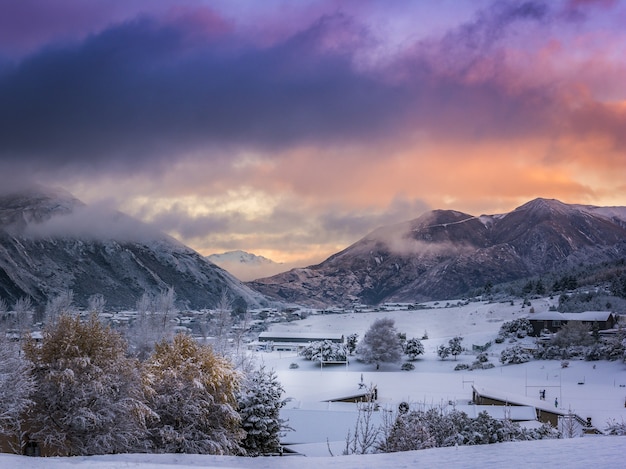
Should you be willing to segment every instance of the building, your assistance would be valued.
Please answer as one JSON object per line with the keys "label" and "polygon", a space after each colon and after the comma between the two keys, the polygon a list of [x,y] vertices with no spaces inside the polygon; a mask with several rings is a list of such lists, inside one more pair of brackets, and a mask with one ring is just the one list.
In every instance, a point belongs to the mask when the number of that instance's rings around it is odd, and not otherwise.
{"label": "building", "polygon": [[587,325],[592,329],[596,324],[599,331],[615,328],[618,319],[618,315],[614,313],[606,311],[589,311],[578,313],[564,313],[556,311],[547,311],[539,313],[531,314],[528,318],[533,328],[533,336],[540,336],[543,331],[554,333],[560,330],[567,323],[574,321]]}
{"label": "building", "polygon": [[337,343],[344,343],[344,335],[339,333],[312,333],[290,332],[266,332],[260,333],[258,341],[248,344],[252,347],[278,351],[298,351],[304,348],[311,343],[326,340]]}

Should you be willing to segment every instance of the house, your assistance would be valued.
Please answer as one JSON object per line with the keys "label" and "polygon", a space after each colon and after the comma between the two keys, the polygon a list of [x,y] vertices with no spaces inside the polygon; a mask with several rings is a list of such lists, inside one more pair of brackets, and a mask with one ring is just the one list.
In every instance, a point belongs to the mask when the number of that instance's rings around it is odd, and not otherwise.
{"label": "house", "polygon": [[538,313],[532,314],[528,318],[533,328],[533,336],[540,336],[541,332],[546,330],[552,333],[557,332],[561,327],[570,322],[575,321],[593,327],[597,324],[598,330],[603,330],[612,329],[616,326],[618,315],[614,313],[606,311],[587,311],[579,313],[563,313],[556,311],[546,311]]}
{"label": "house", "polygon": [[[578,415],[570,411],[566,411],[551,406],[543,401],[539,401],[523,396],[514,396],[495,390],[491,390],[479,389],[472,384],[472,401],[475,405],[483,407],[486,406],[505,406],[511,408],[510,417],[513,421],[513,415],[524,415],[523,419],[519,418],[520,421],[528,418],[529,409],[533,409],[537,421],[544,423],[548,423],[554,427],[562,430],[566,420],[570,419],[574,422],[576,427],[581,433],[590,434],[602,434],[599,430],[593,426],[590,417],[584,419]],[[492,411],[491,415],[495,415]]]}
{"label": "house", "polygon": [[284,351],[298,351],[306,347],[311,343],[326,340],[337,343],[344,343],[344,335],[340,333],[326,333],[322,332],[318,333],[282,332],[270,332],[266,331],[259,334],[258,341],[249,343],[249,347],[259,348],[263,348],[267,350]]}

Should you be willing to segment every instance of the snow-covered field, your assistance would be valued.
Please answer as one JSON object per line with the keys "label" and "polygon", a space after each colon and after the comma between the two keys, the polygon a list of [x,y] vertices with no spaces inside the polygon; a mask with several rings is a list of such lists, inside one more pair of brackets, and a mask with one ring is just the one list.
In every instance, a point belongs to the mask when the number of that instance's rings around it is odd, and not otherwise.
{"label": "snow-covered field", "polygon": [[[446,301],[424,310],[313,315],[302,321],[276,324],[271,331],[357,333],[362,337],[374,320],[383,317],[394,318],[397,330],[411,337],[421,338],[426,331],[429,338],[423,341],[426,352],[415,364],[414,371],[400,371],[400,364],[382,364],[380,370],[352,359],[349,364],[320,367],[299,357],[293,352],[256,352],[256,360],[276,372],[290,400],[284,411],[295,431],[287,434],[284,441],[304,456],[241,458],[189,455],[119,455],[79,458],[29,458],[0,454],[0,467],[35,468],[87,467],[98,469],[124,467],[133,468],[204,467],[307,468],[340,467],[344,469],[368,467],[538,467],[552,464],[573,467],[622,467],[626,437],[585,436],[580,438],[453,448],[440,448],[404,453],[357,456],[341,456],[348,430],[353,430],[356,413],[356,404],[329,403],[324,401],[357,393],[361,382],[377,386],[379,403],[386,409],[395,409],[399,403],[446,405],[450,402],[460,406],[468,404],[472,396],[472,387],[507,397],[510,401],[537,407],[553,408],[556,397],[560,411],[571,411],[584,418],[590,417],[597,428],[604,429],[609,419],[626,420],[626,365],[622,362],[590,362],[571,360],[568,368],[562,368],[560,361],[532,361],[526,364],[502,366],[499,361],[500,351],[511,344],[495,344],[488,350],[490,361],[496,366],[490,370],[453,371],[458,363],[472,363],[476,357],[470,348],[494,340],[502,322],[529,315],[529,307],[522,308],[520,300],[514,303],[474,303],[446,308]],[[464,336],[463,346],[471,350],[454,359],[439,360],[436,353],[437,346],[457,335]],[[552,302],[545,300],[532,300],[535,312],[547,310]],[[539,399],[539,389],[546,389],[546,401]],[[291,363],[298,363],[298,369],[290,368]]]}

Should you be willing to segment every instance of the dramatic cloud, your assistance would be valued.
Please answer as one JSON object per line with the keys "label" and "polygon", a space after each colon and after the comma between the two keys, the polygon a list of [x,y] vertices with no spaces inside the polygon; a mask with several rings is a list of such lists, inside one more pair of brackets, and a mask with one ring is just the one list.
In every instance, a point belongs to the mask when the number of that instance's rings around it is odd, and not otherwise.
{"label": "dramatic cloud", "polygon": [[15,185],[23,179],[64,186],[87,203],[110,199],[121,210],[161,228],[206,254],[240,248],[282,261],[318,261],[362,237],[376,227],[414,218],[429,208],[455,208],[475,215],[507,211],[536,196],[559,198],[567,202],[624,205],[623,156],[626,149],[626,30],[626,6],[607,0],[424,2],[391,5],[382,1],[235,2],[208,4],[198,1],[62,1],[44,5],[32,1],[0,2],[0,185]]}

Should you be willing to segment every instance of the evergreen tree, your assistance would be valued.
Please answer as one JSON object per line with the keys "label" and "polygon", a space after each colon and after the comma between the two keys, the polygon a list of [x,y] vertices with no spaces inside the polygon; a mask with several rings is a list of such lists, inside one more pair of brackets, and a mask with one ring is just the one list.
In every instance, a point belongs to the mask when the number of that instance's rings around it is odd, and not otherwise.
{"label": "evergreen tree", "polygon": [[281,398],[284,391],[274,371],[267,371],[263,367],[252,372],[245,380],[243,388],[238,397],[239,411],[243,428],[247,434],[242,443],[248,455],[253,456],[278,452],[280,448],[280,440],[281,432],[286,429],[286,421],[280,418],[280,409],[286,405],[287,401]]}
{"label": "evergreen tree", "polygon": [[358,342],[358,335],[357,333],[353,333],[349,335],[348,334],[346,341],[346,345],[350,355],[354,355],[353,354],[356,350]]}
{"label": "evergreen tree", "polygon": [[394,326],[395,320],[388,318],[376,319],[358,346],[357,351],[362,361],[366,363],[375,363],[378,370],[381,362],[397,362],[401,359],[402,351],[401,344]]}
{"label": "evergreen tree", "polygon": [[450,349],[446,345],[442,344],[437,348],[437,353],[441,360],[445,360],[450,354]]}
{"label": "evergreen tree", "polygon": [[147,386],[148,405],[159,416],[159,420],[148,427],[151,443],[157,452],[168,453],[230,454],[243,454],[240,443],[245,435],[241,428],[241,419],[236,410],[237,405],[236,394],[239,388],[240,378],[230,362],[225,358],[214,353],[211,347],[198,344],[193,338],[185,334],[177,334],[171,343],[165,341],[156,344],[154,352],[146,362],[144,368],[144,379]]}
{"label": "evergreen tree", "polygon": [[18,454],[23,454],[25,439],[25,430],[23,424],[23,420],[26,413],[33,405],[32,395],[35,388],[34,380],[31,374],[32,365],[22,357],[19,343],[10,341],[3,334],[0,338],[0,434],[6,438],[13,451]]}
{"label": "evergreen tree", "polygon": [[31,340],[25,344],[26,357],[32,362],[36,389],[33,398],[35,402],[33,415],[37,416],[33,438],[42,441],[62,454],[75,455],[87,455],[126,452],[139,448],[145,436],[145,424],[147,419],[154,416],[143,402],[141,379],[136,362],[125,355],[127,347],[121,336],[99,322],[94,314],[86,322],[63,314],[44,331],[42,344],[37,344]]}
{"label": "evergreen tree", "polygon": [[461,342],[463,341],[463,337],[459,336],[457,336],[449,340],[449,347],[450,354],[454,356],[455,360],[456,360],[458,355],[459,355],[463,352],[464,348],[462,347]]}
{"label": "evergreen tree", "polygon": [[410,338],[412,339],[407,340],[405,347],[405,353],[409,358],[411,360],[415,360],[420,355],[424,354],[425,350],[423,345],[419,339],[415,338]]}

